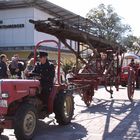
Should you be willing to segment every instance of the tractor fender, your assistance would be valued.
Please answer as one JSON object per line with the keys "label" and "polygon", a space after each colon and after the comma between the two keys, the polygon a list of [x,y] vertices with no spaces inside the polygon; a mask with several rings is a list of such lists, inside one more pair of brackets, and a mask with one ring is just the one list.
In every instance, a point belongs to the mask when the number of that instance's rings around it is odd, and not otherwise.
{"label": "tractor fender", "polygon": [[66,87],[65,85],[54,85],[48,99],[48,105],[47,103],[48,107],[48,112],[49,114],[53,113],[54,109],[53,111],[54,105],[54,101],[56,96],[59,92],[64,90]]}

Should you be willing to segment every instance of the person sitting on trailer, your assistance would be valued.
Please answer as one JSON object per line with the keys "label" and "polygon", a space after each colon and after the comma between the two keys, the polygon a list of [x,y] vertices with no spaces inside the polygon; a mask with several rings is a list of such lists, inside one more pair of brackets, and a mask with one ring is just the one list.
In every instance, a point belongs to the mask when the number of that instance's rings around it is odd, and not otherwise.
{"label": "person sitting on trailer", "polygon": [[132,58],[130,63],[129,66],[131,67],[135,70],[136,69],[136,65],[133,58]]}

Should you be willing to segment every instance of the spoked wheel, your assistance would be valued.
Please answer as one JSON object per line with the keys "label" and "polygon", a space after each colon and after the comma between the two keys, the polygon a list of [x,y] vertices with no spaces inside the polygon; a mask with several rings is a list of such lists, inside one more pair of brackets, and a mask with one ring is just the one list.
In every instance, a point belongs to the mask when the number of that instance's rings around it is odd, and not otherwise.
{"label": "spoked wheel", "polygon": [[33,105],[27,104],[25,104],[21,106],[17,112],[15,117],[14,128],[15,131],[14,132],[17,139],[18,140],[31,140],[35,132],[37,120],[36,114],[36,110]]}
{"label": "spoked wheel", "polygon": [[91,104],[93,95],[94,95],[91,89],[86,89],[88,90],[84,90],[82,94],[82,98],[87,107],[89,107]]}
{"label": "spoked wheel", "polygon": [[131,69],[130,69],[128,77],[128,86],[127,87],[128,97],[131,102],[133,101],[133,97],[135,88],[135,74],[133,70]]}

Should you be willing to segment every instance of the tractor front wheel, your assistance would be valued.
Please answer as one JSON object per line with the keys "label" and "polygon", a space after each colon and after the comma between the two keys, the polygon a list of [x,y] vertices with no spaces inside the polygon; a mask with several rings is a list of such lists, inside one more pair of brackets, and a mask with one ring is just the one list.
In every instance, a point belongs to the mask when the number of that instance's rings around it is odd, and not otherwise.
{"label": "tractor front wheel", "polygon": [[17,139],[18,140],[31,140],[35,132],[37,121],[36,110],[34,106],[29,104],[23,104],[18,110],[16,113],[15,117],[14,128],[14,132]]}
{"label": "tractor front wheel", "polygon": [[62,90],[62,92],[58,93],[55,99],[54,106],[55,119],[58,121],[56,122],[60,124],[58,125],[66,125],[70,123],[72,119],[74,110],[74,103],[72,94],[66,93],[65,94]]}

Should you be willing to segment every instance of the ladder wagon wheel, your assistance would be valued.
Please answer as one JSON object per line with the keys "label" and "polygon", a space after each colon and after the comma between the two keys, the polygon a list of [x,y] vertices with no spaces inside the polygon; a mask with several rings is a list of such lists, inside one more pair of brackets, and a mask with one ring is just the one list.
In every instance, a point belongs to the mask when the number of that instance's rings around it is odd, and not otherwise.
{"label": "ladder wagon wheel", "polygon": [[127,89],[128,97],[131,102],[133,101],[133,97],[135,88],[135,74],[133,70],[131,69],[130,69],[128,77],[128,84]]}
{"label": "ladder wagon wheel", "polygon": [[93,95],[94,95],[91,89],[86,89],[88,90],[84,90],[83,93],[83,97],[82,98],[87,107],[89,107],[91,104]]}

